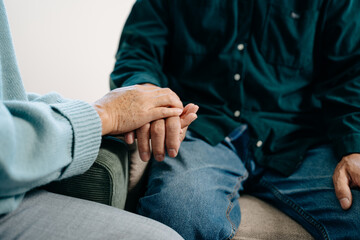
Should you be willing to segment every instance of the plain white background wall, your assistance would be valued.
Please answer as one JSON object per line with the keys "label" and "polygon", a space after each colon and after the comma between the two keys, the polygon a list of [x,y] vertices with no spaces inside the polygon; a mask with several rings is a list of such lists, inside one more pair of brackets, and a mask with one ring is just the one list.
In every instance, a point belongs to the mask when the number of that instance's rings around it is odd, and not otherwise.
{"label": "plain white background wall", "polygon": [[109,90],[109,76],[114,66],[116,53],[122,28],[135,0],[5,0],[17,58],[25,87],[27,91],[36,92],[42,94],[52,91],[56,91],[66,97],[92,102],[101,97]]}

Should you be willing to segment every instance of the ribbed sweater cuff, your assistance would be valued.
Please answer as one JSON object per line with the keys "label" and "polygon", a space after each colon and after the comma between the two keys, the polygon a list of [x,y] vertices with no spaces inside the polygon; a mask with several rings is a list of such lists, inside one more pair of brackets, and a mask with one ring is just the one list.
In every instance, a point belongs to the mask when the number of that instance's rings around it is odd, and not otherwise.
{"label": "ribbed sweater cuff", "polygon": [[101,120],[96,111],[92,106],[87,103],[76,100],[74,101],[54,104],[50,105],[57,110],[69,120],[73,130],[73,140],[71,148],[72,152],[72,157],[73,159],[71,163],[64,171],[60,179],[70,177],[84,172],[89,169],[97,157],[101,142],[101,135],[102,129]]}

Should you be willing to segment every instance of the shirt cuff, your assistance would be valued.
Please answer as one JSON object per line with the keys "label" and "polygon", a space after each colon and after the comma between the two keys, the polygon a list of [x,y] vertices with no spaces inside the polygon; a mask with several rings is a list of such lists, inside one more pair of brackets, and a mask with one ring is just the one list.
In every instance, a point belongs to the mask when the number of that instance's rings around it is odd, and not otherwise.
{"label": "shirt cuff", "polygon": [[122,85],[122,87],[135,85],[137,84],[141,84],[150,83],[155,85],[161,87],[161,83],[155,78],[151,75],[144,73],[140,73],[131,77],[125,81]]}
{"label": "shirt cuff", "polygon": [[334,141],[334,148],[335,152],[340,159],[345,156],[354,153],[360,153],[360,134],[356,133],[357,134],[350,134],[343,137]]}
{"label": "shirt cuff", "polygon": [[67,178],[84,172],[89,169],[97,157],[101,142],[102,129],[101,120],[95,109],[87,103],[77,100],[67,102],[54,104],[51,105],[51,106],[68,119],[72,127],[73,133],[73,139],[71,147],[72,155],[72,161],[64,170],[60,178],[61,179]]}

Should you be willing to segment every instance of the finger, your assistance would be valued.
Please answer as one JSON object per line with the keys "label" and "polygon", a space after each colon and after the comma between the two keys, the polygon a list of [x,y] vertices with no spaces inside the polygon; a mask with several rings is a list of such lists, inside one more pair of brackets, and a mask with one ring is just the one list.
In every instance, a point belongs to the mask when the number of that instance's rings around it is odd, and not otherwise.
{"label": "finger", "polygon": [[199,108],[197,105],[192,104],[188,104],[184,109],[184,110],[180,117],[181,121],[181,127],[182,129],[189,126],[197,117],[196,111],[197,112]]}
{"label": "finger", "polygon": [[333,178],[333,179],[335,190],[336,195],[340,203],[341,207],[345,210],[349,209],[351,207],[352,201],[352,196],[349,185],[349,178],[345,169],[337,168],[336,169]]}
{"label": "finger", "polygon": [[179,136],[180,144],[185,138],[188,127],[184,127],[186,128],[181,129],[180,138]]}
{"label": "finger", "polygon": [[157,161],[163,161],[165,156],[165,120],[163,119],[159,119],[161,120],[157,120],[152,123],[151,124],[150,130],[151,138],[151,144],[154,157]]}
{"label": "finger", "polygon": [[147,122],[151,122],[160,119],[162,119],[175,116],[180,116],[182,112],[182,109],[180,108],[172,108],[162,107],[158,107],[150,110],[149,111],[147,115],[146,115],[148,119],[147,118]]}
{"label": "finger", "polygon": [[150,135],[150,123],[148,123],[136,130],[137,138],[138,149],[141,160],[145,162],[149,161],[151,155],[150,154],[150,147],[149,143]]}
{"label": "finger", "polygon": [[132,131],[125,134],[125,142],[128,144],[132,144],[134,143],[135,135],[134,131]]}
{"label": "finger", "polygon": [[199,108],[197,105],[191,103],[187,105],[186,105],[184,109],[182,114],[180,116],[181,129],[179,138],[180,142],[181,143],[185,138],[188,127],[193,121],[197,119],[197,117],[196,112],[197,112]]}
{"label": "finger", "polygon": [[199,107],[199,106],[192,103],[187,104],[184,108],[183,113],[183,114],[190,113],[196,113],[198,111]]}
{"label": "finger", "polygon": [[176,157],[180,144],[179,137],[181,128],[180,123],[180,118],[178,117],[170,117],[165,120],[165,141],[168,154],[171,157]]}
{"label": "finger", "polygon": [[180,118],[181,128],[183,129],[189,126],[193,121],[197,119],[197,114],[193,113],[191,113],[187,115]]}

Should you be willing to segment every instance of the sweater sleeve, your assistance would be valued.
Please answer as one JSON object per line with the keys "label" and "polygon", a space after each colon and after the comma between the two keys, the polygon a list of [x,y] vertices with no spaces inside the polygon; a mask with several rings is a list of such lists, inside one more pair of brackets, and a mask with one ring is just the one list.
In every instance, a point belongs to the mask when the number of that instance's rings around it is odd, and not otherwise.
{"label": "sweater sleeve", "polygon": [[90,167],[96,158],[101,143],[101,121],[95,110],[88,104],[81,101],[64,99],[57,94],[52,93],[44,96],[31,95],[28,101],[9,100],[0,102],[0,214],[14,210],[21,201],[24,194],[31,189],[51,182],[82,173]]}
{"label": "sweater sleeve", "polygon": [[144,83],[150,83],[162,87],[167,86],[167,79],[163,71],[164,60],[168,44],[168,18],[169,20],[167,8],[169,1],[159,0],[137,0],[124,27],[121,38],[118,51],[116,55],[116,61],[114,70],[111,75],[110,83],[112,88]]}

